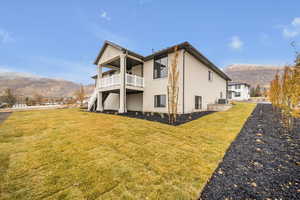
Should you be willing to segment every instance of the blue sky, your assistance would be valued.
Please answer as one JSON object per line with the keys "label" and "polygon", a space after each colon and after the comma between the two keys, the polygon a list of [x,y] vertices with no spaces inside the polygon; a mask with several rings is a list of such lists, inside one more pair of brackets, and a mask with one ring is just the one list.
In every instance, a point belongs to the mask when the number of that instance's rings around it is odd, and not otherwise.
{"label": "blue sky", "polygon": [[208,1],[190,0],[183,1],[133,0],[99,0],[81,1],[71,0],[61,1],[56,0],[48,1],[29,0],[23,1],[10,0],[2,2],[0,8],[0,71],[10,71],[23,72],[48,77],[61,78],[85,84],[92,83],[90,76],[96,72],[96,67],[92,64],[105,39],[110,40],[143,55],[151,54],[152,49],[157,50],[185,41],[189,41],[193,45],[220,68],[236,63],[265,64],[277,65],[292,64],[295,54],[290,44],[294,40],[298,45],[300,51],[300,0],[254,0],[250,1],[232,0],[222,1],[212,0]]}

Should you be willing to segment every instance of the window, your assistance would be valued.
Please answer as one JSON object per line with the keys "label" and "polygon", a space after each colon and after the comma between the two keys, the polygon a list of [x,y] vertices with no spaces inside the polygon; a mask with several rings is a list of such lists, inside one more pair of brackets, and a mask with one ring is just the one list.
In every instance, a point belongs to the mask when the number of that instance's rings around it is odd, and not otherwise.
{"label": "window", "polygon": [[241,85],[235,85],[235,89],[241,89]]}
{"label": "window", "polygon": [[223,97],[223,93],[221,91],[220,93],[220,99],[224,98]]}
{"label": "window", "polygon": [[154,107],[166,107],[166,95],[155,95],[154,98]]}
{"label": "window", "polygon": [[169,57],[166,56],[162,57],[154,59],[154,64],[153,77],[154,79],[167,77],[168,75],[168,58]]}
{"label": "window", "polygon": [[202,96],[195,96],[195,109],[202,109]]}
{"label": "window", "polygon": [[208,71],[208,80],[211,81],[213,80],[213,72],[212,71]]}
{"label": "window", "polygon": [[235,92],[235,97],[240,97],[241,95],[241,93],[239,92]]}

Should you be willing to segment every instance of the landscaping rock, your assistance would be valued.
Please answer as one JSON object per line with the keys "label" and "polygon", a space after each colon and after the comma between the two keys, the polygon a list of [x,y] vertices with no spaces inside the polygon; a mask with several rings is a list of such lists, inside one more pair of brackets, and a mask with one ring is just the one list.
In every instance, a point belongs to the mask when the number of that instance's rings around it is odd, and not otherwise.
{"label": "landscaping rock", "polygon": [[[273,113],[271,104],[258,104],[256,108],[248,119],[235,141],[232,143],[223,160],[213,174],[210,180],[204,188],[199,199],[207,200],[222,199],[232,199],[236,200],[243,199],[300,199],[300,169],[299,165],[300,157],[300,119],[296,119],[294,128],[289,134],[278,118],[279,114]],[[218,172],[222,168],[222,175]]]}
{"label": "landscaping rock", "polygon": [[[145,120],[154,121],[166,124],[169,124],[169,118],[167,114],[160,113],[156,113],[150,112],[152,113],[146,113],[134,111],[128,111],[127,113],[123,113],[121,114],[117,112],[108,110],[106,110],[101,113],[107,113],[105,114],[111,113],[111,112],[116,114],[117,115],[125,116],[133,118],[143,119]],[[201,111],[203,112],[198,112],[186,114],[182,114],[177,116],[177,120],[173,125],[177,126],[197,119],[212,113],[214,113],[214,111]]]}

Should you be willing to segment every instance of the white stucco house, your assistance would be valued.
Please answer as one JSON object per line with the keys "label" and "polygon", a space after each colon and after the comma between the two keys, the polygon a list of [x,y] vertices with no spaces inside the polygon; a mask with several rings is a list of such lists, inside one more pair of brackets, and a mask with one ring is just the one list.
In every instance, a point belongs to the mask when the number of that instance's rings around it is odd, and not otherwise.
{"label": "white stucco house", "polygon": [[250,99],[250,85],[246,83],[233,82],[229,82],[228,85],[228,99],[230,100],[245,101]]}
{"label": "white stucco house", "polygon": [[109,41],[105,41],[94,63],[97,67],[98,74],[93,77],[95,80],[95,90],[89,101],[88,109],[92,111],[115,110],[121,113],[132,111],[167,113],[168,111],[167,91],[168,79],[168,70],[171,65],[171,61],[174,56],[175,47],[177,47],[179,52],[178,63],[179,78],[178,113],[183,114],[207,110],[208,104],[214,104],[220,99],[227,99],[227,83],[231,79],[190,44],[186,42],[161,50],[147,56],[143,56]]}

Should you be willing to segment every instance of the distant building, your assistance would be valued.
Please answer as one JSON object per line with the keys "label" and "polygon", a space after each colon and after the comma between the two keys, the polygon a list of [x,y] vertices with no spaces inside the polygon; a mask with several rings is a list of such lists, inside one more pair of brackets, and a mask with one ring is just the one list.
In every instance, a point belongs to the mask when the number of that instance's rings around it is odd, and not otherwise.
{"label": "distant building", "polygon": [[236,100],[240,101],[249,100],[250,98],[250,85],[246,83],[245,83],[232,82],[228,83],[228,96],[229,100]]}

